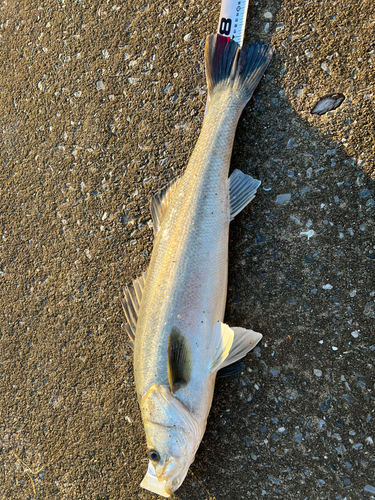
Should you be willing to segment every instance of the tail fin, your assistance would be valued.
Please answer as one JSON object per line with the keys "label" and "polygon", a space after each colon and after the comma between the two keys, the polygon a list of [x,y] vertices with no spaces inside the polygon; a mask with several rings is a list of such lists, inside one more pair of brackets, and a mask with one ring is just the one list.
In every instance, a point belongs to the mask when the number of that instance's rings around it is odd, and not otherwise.
{"label": "tail fin", "polygon": [[244,45],[241,49],[238,43],[218,34],[207,36],[205,52],[205,58],[209,100],[212,99],[215,92],[224,87],[230,87],[243,99],[244,105],[248,102],[267,68],[272,58],[274,50],[272,46],[259,42],[249,45]]}

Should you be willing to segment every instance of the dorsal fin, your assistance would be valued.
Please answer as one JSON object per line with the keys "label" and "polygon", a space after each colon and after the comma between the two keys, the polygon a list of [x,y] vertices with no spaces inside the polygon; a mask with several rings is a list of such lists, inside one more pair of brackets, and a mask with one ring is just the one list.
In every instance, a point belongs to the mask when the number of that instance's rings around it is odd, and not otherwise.
{"label": "dorsal fin", "polygon": [[162,189],[151,198],[150,206],[153,223],[154,233],[156,234],[159,229],[162,219],[167,207],[171,200],[179,184],[181,178],[180,176],[174,179]]}
{"label": "dorsal fin", "polygon": [[181,388],[186,386],[190,380],[192,368],[191,349],[186,337],[177,327],[173,327],[170,333],[168,341],[167,366],[168,379],[171,392],[173,394]]}
{"label": "dorsal fin", "polygon": [[135,334],[136,330],[136,326],[138,318],[138,314],[141,302],[143,292],[146,280],[147,270],[139,277],[133,281],[132,285],[124,287],[123,291],[124,293],[124,297],[121,301],[125,315],[126,321],[125,328],[127,332],[130,339],[130,343],[132,348],[134,349]]}

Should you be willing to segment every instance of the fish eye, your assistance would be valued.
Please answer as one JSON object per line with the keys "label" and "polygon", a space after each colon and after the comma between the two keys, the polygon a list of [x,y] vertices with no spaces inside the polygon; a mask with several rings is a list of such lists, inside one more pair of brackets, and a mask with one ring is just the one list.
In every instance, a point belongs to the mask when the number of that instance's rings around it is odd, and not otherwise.
{"label": "fish eye", "polygon": [[152,462],[159,462],[160,458],[160,457],[159,453],[155,450],[154,449],[150,449],[149,451],[148,449],[148,456]]}

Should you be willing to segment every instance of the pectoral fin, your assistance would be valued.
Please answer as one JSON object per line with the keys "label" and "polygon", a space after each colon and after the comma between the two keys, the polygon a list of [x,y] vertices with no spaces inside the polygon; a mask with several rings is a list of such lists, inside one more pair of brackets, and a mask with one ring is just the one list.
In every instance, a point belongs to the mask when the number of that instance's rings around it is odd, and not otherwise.
{"label": "pectoral fin", "polygon": [[253,178],[236,169],[234,170],[229,179],[229,187],[230,209],[230,220],[233,220],[236,215],[246,207],[255,196],[257,190],[261,183],[260,181]]}
{"label": "pectoral fin", "polygon": [[221,369],[226,367],[236,362],[242,358],[251,350],[255,347],[262,338],[262,334],[257,332],[240,327],[233,327],[234,339],[230,351],[228,355],[219,368]]}
{"label": "pectoral fin", "polygon": [[190,381],[192,368],[191,349],[188,341],[185,336],[178,328],[174,327],[171,331],[168,342],[167,367],[168,379],[172,395],[173,394]]}

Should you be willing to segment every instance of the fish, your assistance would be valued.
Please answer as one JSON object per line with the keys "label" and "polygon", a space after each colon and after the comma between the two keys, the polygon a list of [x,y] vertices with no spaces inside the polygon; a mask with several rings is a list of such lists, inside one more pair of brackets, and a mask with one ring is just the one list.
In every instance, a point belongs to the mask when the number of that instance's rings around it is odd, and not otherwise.
{"label": "fish", "polygon": [[150,205],[154,231],[154,243],[148,269],[129,286],[124,288],[123,306],[126,322],[125,327],[134,350],[134,374],[136,391],[147,441],[148,470],[140,486],[167,498],[180,487],[186,476],[204,434],[213,396],[216,376],[221,369],[233,371],[232,366],[256,346],[263,336],[259,333],[243,327],[231,327],[224,323],[228,269],[228,242],[230,221],[253,199],[260,184],[258,180],[235,169],[228,179],[234,137],[239,118],[270,62],[274,51],[273,47],[261,42],[242,46],[227,37],[216,34],[206,37],[205,60],[209,103],[200,134],[184,174],[152,197]]}

